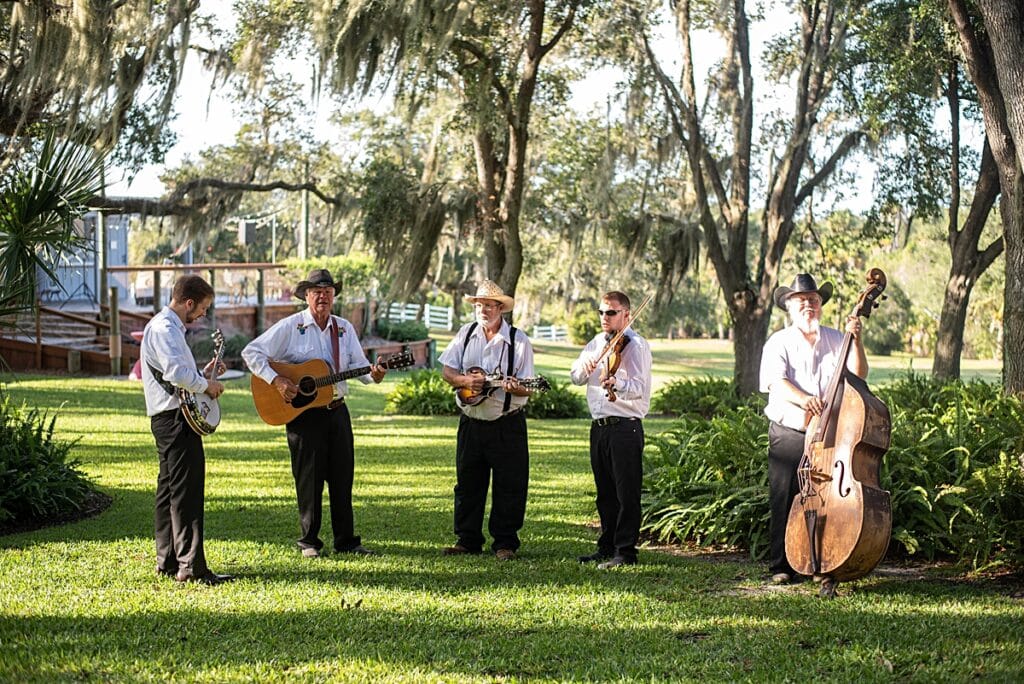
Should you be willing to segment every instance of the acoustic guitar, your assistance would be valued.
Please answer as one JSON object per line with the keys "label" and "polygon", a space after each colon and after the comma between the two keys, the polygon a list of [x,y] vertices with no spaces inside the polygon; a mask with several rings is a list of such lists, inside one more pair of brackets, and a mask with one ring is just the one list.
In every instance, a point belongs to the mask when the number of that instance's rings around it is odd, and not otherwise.
{"label": "acoustic guitar", "polygon": [[[280,362],[270,362],[270,366],[279,374],[291,380],[298,388],[298,394],[290,401],[285,401],[277,389],[255,374],[251,375],[251,391],[257,412],[263,421],[271,425],[281,425],[291,421],[310,408],[325,407],[334,399],[334,385],[338,382],[362,376],[371,372],[371,365],[332,373],[328,363],[319,358],[299,364],[291,364]],[[408,368],[415,363],[410,351],[404,351],[377,363],[388,371]]]}
{"label": "acoustic guitar", "polygon": [[[478,393],[466,387],[456,389],[456,402],[460,407],[475,406],[481,403],[497,389],[501,387],[505,379],[505,375],[500,373],[486,373],[481,367],[472,367],[465,371],[467,375],[484,376],[484,386]],[[545,391],[551,388],[549,381],[541,375],[533,378],[519,378],[518,381],[520,386],[526,389],[537,391]]]}

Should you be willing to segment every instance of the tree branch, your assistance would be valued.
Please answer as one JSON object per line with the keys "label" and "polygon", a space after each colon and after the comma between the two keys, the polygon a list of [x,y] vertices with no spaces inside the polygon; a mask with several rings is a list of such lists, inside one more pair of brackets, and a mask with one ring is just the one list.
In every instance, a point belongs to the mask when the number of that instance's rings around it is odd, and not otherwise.
{"label": "tree branch", "polygon": [[861,129],[847,133],[831,156],[812,178],[808,180],[796,195],[794,207],[799,207],[815,189],[819,185],[832,174],[840,161],[858,144],[865,134]]}
{"label": "tree branch", "polygon": [[574,21],[576,12],[579,5],[579,0],[572,0],[565,19],[552,38],[549,42],[540,46],[538,54],[538,59],[543,58],[562,38],[567,31],[571,28]]}

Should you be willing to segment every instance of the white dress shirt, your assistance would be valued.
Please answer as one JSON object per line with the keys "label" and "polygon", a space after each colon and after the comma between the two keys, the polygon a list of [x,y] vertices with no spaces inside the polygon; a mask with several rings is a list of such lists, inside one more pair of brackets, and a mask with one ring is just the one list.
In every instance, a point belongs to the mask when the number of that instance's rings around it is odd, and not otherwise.
{"label": "white dress shirt", "polygon": [[[270,365],[270,361],[298,364],[317,359],[325,361],[333,373],[370,366],[357,337],[356,331],[350,322],[338,316],[330,316],[337,324],[340,369],[335,367],[333,347],[331,339],[335,329],[330,322],[321,331],[308,308],[280,320],[246,346],[241,354],[250,371],[268,383],[272,383],[278,374]],[[335,386],[335,397],[343,397],[348,394],[347,381],[340,381]],[[364,385],[372,381],[368,373],[358,378]]]}
{"label": "white dress shirt", "polygon": [[166,306],[145,325],[140,351],[143,387],[146,404],[147,415],[152,416],[181,406],[176,392],[170,395],[156,379],[151,370],[151,366],[161,373],[164,381],[194,393],[206,391],[209,382],[199,371],[194,357],[185,339],[186,328],[179,316]]}
{"label": "white dress shirt", "polygon": [[[464,348],[466,332],[472,323],[462,326],[439,359],[440,363],[461,373],[472,367],[480,367],[487,373],[499,373],[506,376],[508,369],[508,350],[511,326],[503,319],[498,331],[488,342],[482,325],[477,325]],[[502,416],[506,392],[498,387],[478,405],[462,407],[463,413],[468,417],[480,420],[492,421]],[[532,377],[534,373],[532,345],[527,335],[517,328],[514,348],[513,375],[518,378]],[[525,406],[529,397],[512,395],[509,412],[513,412]]]}
{"label": "white dress shirt", "polygon": [[643,418],[647,415],[650,405],[652,356],[648,342],[635,332],[626,332],[631,341],[623,348],[619,368],[615,374],[615,384],[616,402],[609,401],[606,392],[601,386],[602,361],[589,376],[584,374],[584,365],[589,359],[596,358],[607,344],[607,335],[601,331],[586,345],[571,368],[570,375],[574,385],[587,385],[587,399],[591,414],[594,419],[609,417]]}
{"label": "white dress shirt", "polygon": [[805,431],[807,417],[805,409],[784,399],[778,388],[778,381],[785,379],[807,394],[823,398],[837,368],[844,335],[841,331],[824,326],[819,327],[818,341],[812,346],[801,331],[795,325],[790,325],[770,336],[763,349],[760,370],[760,391],[769,393],[768,402],[764,412],[769,419],[791,429]]}

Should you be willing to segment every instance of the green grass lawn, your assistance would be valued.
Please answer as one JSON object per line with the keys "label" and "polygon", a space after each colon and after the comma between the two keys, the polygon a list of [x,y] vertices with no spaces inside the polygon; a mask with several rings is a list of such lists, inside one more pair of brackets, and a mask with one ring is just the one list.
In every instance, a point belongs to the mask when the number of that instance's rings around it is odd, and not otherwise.
{"label": "green grass lawn", "polygon": [[[382,556],[302,559],[293,543],[299,529],[283,429],[266,426],[255,417],[245,381],[232,381],[222,402],[223,424],[207,443],[206,551],[212,568],[241,576],[223,587],[183,586],[154,575],[152,512],[157,465],[139,384],[122,380],[26,376],[6,377],[13,397],[58,412],[57,430],[63,438],[78,440],[75,456],[115,503],[105,513],[79,523],[0,538],[0,681],[323,681],[700,680],[963,681],[1019,681],[1024,673],[1024,602],[995,581],[965,581],[939,568],[885,566],[864,580],[842,586],[836,601],[819,600],[813,583],[768,589],[762,566],[735,555],[686,555],[666,549],[643,549],[639,565],[608,573],[575,563],[576,555],[594,550],[594,492],[587,459],[587,421],[531,421],[531,486],[520,560],[500,564],[491,556],[444,558],[438,550],[451,542],[455,419],[382,416],[383,397],[398,373],[379,386],[353,386],[356,451],[356,532]],[[655,376],[660,383],[680,373],[729,374],[728,348],[717,342],[655,343]],[[576,347],[538,344],[537,371],[563,378]],[[649,420],[649,431],[663,429],[670,421]]]}

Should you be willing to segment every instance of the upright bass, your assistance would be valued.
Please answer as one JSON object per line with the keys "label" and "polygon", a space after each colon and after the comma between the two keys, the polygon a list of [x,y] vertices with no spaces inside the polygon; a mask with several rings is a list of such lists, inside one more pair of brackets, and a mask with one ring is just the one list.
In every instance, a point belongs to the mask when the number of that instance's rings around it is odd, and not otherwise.
{"label": "upright bass", "polygon": [[[799,493],[794,497],[787,523],[785,545],[788,562],[798,574],[823,576],[822,596],[833,596],[836,582],[858,579],[869,573],[885,555],[891,532],[891,508],[889,492],[881,489],[879,479],[881,461],[890,444],[891,428],[890,413],[885,404],[872,394],[863,380],[846,368],[854,336],[847,331],[843,341],[836,371],[829,384],[821,413],[810,421],[806,434],[803,455],[798,467]],[[867,277],[869,285],[860,295],[852,315],[866,317],[876,308],[886,285],[886,275],[879,269],[871,269]]]}

